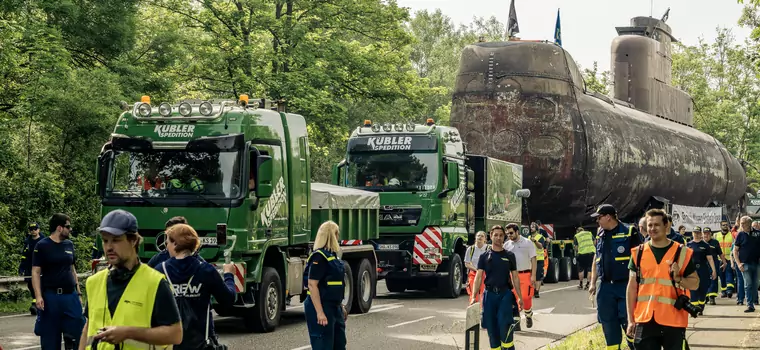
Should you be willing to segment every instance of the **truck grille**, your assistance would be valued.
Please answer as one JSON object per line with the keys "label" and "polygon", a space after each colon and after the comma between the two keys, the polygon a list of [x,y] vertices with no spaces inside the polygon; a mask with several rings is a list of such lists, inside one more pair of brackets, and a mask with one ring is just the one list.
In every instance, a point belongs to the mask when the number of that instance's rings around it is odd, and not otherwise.
{"label": "truck grille", "polygon": [[379,220],[380,226],[414,226],[418,225],[422,212],[422,206],[384,206],[380,209]]}
{"label": "truck grille", "polygon": [[[139,232],[143,239],[143,252],[150,254],[158,252],[163,249],[165,249],[166,240],[166,236],[163,229],[141,229]],[[203,237],[213,235],[215,234],[215,231],[206,230],[208,231],[199,230],[197,232],[199,237]],[[158,249],[160,245],[162,249]]]}

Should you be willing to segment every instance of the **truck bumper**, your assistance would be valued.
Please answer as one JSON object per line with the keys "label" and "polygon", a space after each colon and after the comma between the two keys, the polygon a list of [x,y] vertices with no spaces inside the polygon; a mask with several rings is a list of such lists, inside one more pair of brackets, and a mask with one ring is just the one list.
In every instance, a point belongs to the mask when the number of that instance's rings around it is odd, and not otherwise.
{"label": "truck bumper", "polygon": [[393,278],[406,279],[416,277],[431,277],[448,276],[448,271],[440,271],[445,264],[437,265],[439,264],[421,265],[413,263],[412,252],[404,250],[378,250],[376,253],[378,260],[378,280],[389,278]]}

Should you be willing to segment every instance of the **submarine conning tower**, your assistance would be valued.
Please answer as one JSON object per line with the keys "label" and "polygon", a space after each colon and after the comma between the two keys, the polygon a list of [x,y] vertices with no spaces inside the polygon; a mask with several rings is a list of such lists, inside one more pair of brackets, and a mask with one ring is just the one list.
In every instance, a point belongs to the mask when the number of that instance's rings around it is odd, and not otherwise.
{"label": "submarine conning tower", "polygon": [[611,69],[613,77],[613,98],[630,103],[637,109],[684,125],[693,126],[693,101],[690,95],[672,86],[672,43],[679,41],[671,35],[671,28],[660,19],[640,16],[631,19],[631,25],[626,27],[616,27],[618,35],[611,43]]}

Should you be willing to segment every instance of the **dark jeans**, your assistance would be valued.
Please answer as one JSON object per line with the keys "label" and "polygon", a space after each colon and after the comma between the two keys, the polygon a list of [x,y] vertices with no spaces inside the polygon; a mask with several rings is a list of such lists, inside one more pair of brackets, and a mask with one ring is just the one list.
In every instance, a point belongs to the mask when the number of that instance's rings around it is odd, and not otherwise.
{"label": "dark jeans", "polygon": [[754,306],[758,301],[758,267],[757,263],[744,263],[744,270],[742,273],[744,279],[745,295],[747,302],[747,307]]}
{"label": "dark jeans", "polygon": [[678,350],[689,349],[685,335],[686,328],[678,328],[659,325],[653,320],[647,323],[636,325],[635,350]]}

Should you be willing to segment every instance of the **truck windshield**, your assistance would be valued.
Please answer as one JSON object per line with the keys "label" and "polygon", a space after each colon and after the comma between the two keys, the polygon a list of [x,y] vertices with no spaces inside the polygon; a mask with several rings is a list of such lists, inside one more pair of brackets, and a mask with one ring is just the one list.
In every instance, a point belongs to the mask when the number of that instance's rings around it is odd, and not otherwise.
{"label": "truck windshield", "polygon": [[437,153],[423,153],[419,152],[411,153],[389,153],[374,152],[370,153],[362,153],[350,154],[348,158],[348,173],[347,180],[350,187],[360,188],[371,191],[430,191],[435,190],[438,178],[439,161]]}
{"label": "truck windshield", "polygon": [[182,197],[195,198],[200,195],[207,198],[237,198],[241,193],[241,152],[237,151],[207,152],[169,151],[160,151],[138,152],[117,151],[111,166],[105,196],[112,197],[180,198]]}

